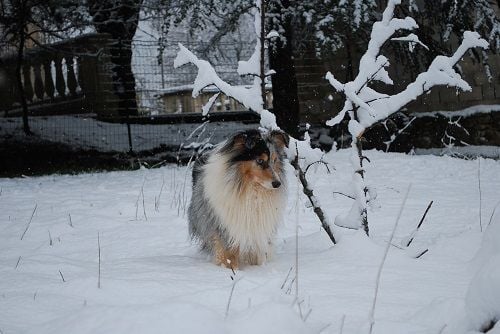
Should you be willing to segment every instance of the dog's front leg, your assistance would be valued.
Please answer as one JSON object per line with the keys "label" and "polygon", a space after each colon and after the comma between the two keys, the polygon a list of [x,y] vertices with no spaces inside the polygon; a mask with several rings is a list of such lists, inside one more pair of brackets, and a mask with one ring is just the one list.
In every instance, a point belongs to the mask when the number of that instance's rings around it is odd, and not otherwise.
{"label": "dog's front leg", "polygon": [[214,244],[213,245],[215,261],[217,265],[223,265],[228,268],[234,270],[238,269],[239,265],[239,247],[226,248],[223,244],[218,236],[213,239]]}

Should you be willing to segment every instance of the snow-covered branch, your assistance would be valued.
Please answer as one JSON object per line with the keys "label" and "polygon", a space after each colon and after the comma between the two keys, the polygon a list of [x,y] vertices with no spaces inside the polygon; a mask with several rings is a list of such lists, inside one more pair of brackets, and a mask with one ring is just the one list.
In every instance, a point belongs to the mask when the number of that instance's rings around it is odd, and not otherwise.
{"label": "snow-covered branch", "polygon": [[[380,93],[367,86],[372,81],[377,80],[389,84],[393,83],[384,67],[389,64],[386,57],[379,55],[382,45],[392,37],[395,32],[402,29],[407,30],[412,30],[418,27],[413,19],[408,17],[404,19],[393,18],[395,5],[399,4],[401,0],[389,0],[388,6],[384,12],[382,21],[374,23],[370,41],[366,52],[361,59],[359,74],[353,81],[343,84],[334,78],[330,72],[326,73],[326,78],[337,91],[342,92],[346,95],[346,101],[344,107],[337,117],[331,119],[327,124],[331,126],[341,121],[346,112],[350,112],[353,108],[358,108],[358,121],[362,127],[366,128],[386,118],[435,86],[442,85],[455,87],[465,91],[470,91],[471,87],[453,68],[470,48],[480,47],[488,49],[488,42],[480,37],[478,33],[468,31],[464,32],[464,39],[452,57],[440,56],[435,58],[426,72],[420,74],[413,83],[409,84],[403,92],[390,96]],[[406,38],[400,39],[418,43],[418,39],[414,34],[410,34]]]}
{"label": "snow-covered branch", "polygon": [[400,93],[393,95],[389,95],[378,92],[369,86],[373,81],[380,81],[391,86],[393,82],[385,68],[390,65],[388,59],[379,53],[384,44],[390,40],[407,41],[411,46],[417,44],[423,45],[415,34],[411,33],[404,37],[392,38],[395,33],[401,30],[412,31],[419,27],[411,16],[403,19],[394,18],[395,7],[400,4],[402,0],[389,0],[381,20],[374,23],[366,52],[360,59],[359,72],[355,79],[344,84],[337,80],[332,73],[328,72],[326,78],[335,90],[345,95],[345,101],[343,109],[333,118],[325,123],[330,126],[337,124],[348,114],[350,118],[348,127],[353,139],[351,161],[354,172],[352,184],[356,200],[348,215],[337,217],[336,224],[352,228],[358,228],[361,224],[368,235],[368,228],[367,207],[371,200],[370,189],[364,184],[363,154],[360,138],[367,128],[397,112],[407,104],[429,91],[432,87],[441,86],[455,87],[463,91],[470,91],[471,87],[453,68],[469,49],[479,47],[484,49],[488,48],[488,42],[480,37],[478,33],[469,31],[464,32],[462,43],[452,56],[437,56],[433,61],[426,72],[422,73]]}
{"label": "snow-covered branch", "polygon": [[[219,77],[212,65],[208,61],[200,59],[179,42],[179,51],[174,61],[174,69],[190,63],[196,66],[198,70],[193,89],[192,97],[197,97],[202,89],[208,86],[213,85],[217,87],[222,93],[237,100],[247,108],[257,112],[261,117],[261,126],[267,129],[278,129],[275,116],[270,112],[264,108],[264,102],[261,89],[260,65],[261,59],[261,43],[259,38],[257,38],[255,49],[248,61],[239,61],[237,71],[239,75],[253,75],[254,79],[253,83],[249,88],[241,86],[233,86],[228,83]],[[254,14],[255,18],[254,24],[257,35],[260,35],[260,29],[261,19],[257,7]],[[206,114],[216,99],[214,95],[203,108],[203,112]]]}

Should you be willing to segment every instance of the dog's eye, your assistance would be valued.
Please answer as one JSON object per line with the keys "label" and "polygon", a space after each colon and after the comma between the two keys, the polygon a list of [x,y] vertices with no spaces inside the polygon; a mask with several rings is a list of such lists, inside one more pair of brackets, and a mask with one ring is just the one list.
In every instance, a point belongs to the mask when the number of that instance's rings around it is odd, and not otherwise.
{"label": "dog's eye", "polygon": [[256,163],[259,165],[263,165],[264,164],[264,160],[262,159],[256,159]]}

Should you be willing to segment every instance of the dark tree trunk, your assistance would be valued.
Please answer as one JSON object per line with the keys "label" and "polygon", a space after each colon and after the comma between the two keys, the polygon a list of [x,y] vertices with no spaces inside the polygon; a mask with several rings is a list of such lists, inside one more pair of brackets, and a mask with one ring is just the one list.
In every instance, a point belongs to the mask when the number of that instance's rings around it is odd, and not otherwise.
{"label": "dark tree trunk", "polygon": [[131,44],[137,28],[140,10],[143,0],[88,0],[89,11],[93,18],[93,22],[96,29],[99,33],[107,33],[111,35],[113,39],[113,43],[110,47],[110,60],[113,65],[111,69],[112,73],[113,87],[114,94],[118,97],[118,110],[121,115],[137,115],[138,111],[136,98],[135,79],[131,66],[132,56],[132,51]]}
{"label": "dark tree trunk", "polygon": [[32,133],[29,125],[28,114],[28,108],[26,95],[22,79],[22,67],[24,60],[24,46],[26,40],[25,29],[25,10],[26,10],[24,1],[21,1],[18,21],[19,27],[19,44],[17,52],[16,67],[16,82],[18,90],[18,94],[22,109],[23,132],[27,135],[32,135]]}
{"label": "dark tree trunk", "polygon": [[278,38],[270,43],[269,52],[270,68],[276,72],[272,77],[273,105],[273,112],[276,117],[278,126],[292,136],[297,138],[299,127],[299,105],[297,83],[296,75],[293,57],[293,49],[292,45],[293,41],[292,24],[290,16],[285,16],[282,12],[290,6],[290,1],[282,0],[282,7],[274,6],[269,10],[283,18],[281,24],[285,32],[284,34],[285,42]]}

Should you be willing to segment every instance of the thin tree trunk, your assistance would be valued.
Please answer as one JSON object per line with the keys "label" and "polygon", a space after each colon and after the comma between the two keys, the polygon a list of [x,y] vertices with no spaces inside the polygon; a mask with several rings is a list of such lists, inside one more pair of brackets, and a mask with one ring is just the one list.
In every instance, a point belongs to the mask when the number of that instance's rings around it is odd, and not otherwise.
{"label": "thin tree trunk", "polygon": [[22,79],[22,67],[24,59],[24,49],[26,36],[24,31],[25,27],[24,20],[24,1],[22,4],[19,20],[19,45],[17,54],[16,69],[16,81],[19,93],[19,98],[22,108],[22,112],[23,130],[26,135],[31,135],[33,134],[30,129],[28,117],[28,106],[25,92]]}
{"label": "thin tree trunk", "polygon": [[267,101],[266,96],[267,96],[265,88],[265,44],[266,40],[265,31],[265,19],[266,11],[265,0],[261,0],[260,16],[261,20],[260,33],[260,41],[261,45],[260,52],[260,68],[261,90],[261,95],[263,99],[263,105],[264,109],[267,109]]}
{"label": "thin tree trunk", "polygon": [[[355,144],[359,160],[359,169],[354,172],[358,173],[363,181],[363,189],[361,189],[364,195],[363,200],[366,204],[367,202],[366,198],[368,190],[364,182],[364,177],[363,160],[366,158],[363,156],[362,145],[362,134],[357,137],[353,137],[354,144]],[[369,236],[368,218],[366,205],[364,208],[360,208],[360,214],[361,224],[367,236]],[[354,119],[359,122],[357,112],[357,110],[354,110]]]}
{"label": "thin tree trunk", "polygon": [[93,19],[93,23],[96,29],[100,33],[107,33],[111,35],[113,40],[110,46],[110,60],[112,64],[112,69],[113,92],[118,98],[118,110],[120,115],[124,116],[137,115],[138,111],[136,98],[135,79],[132,69],[131,63],[132,59],[132,40],[135,34],[138,24],[141,7],[143,0],[88,0],[89,12]]}

